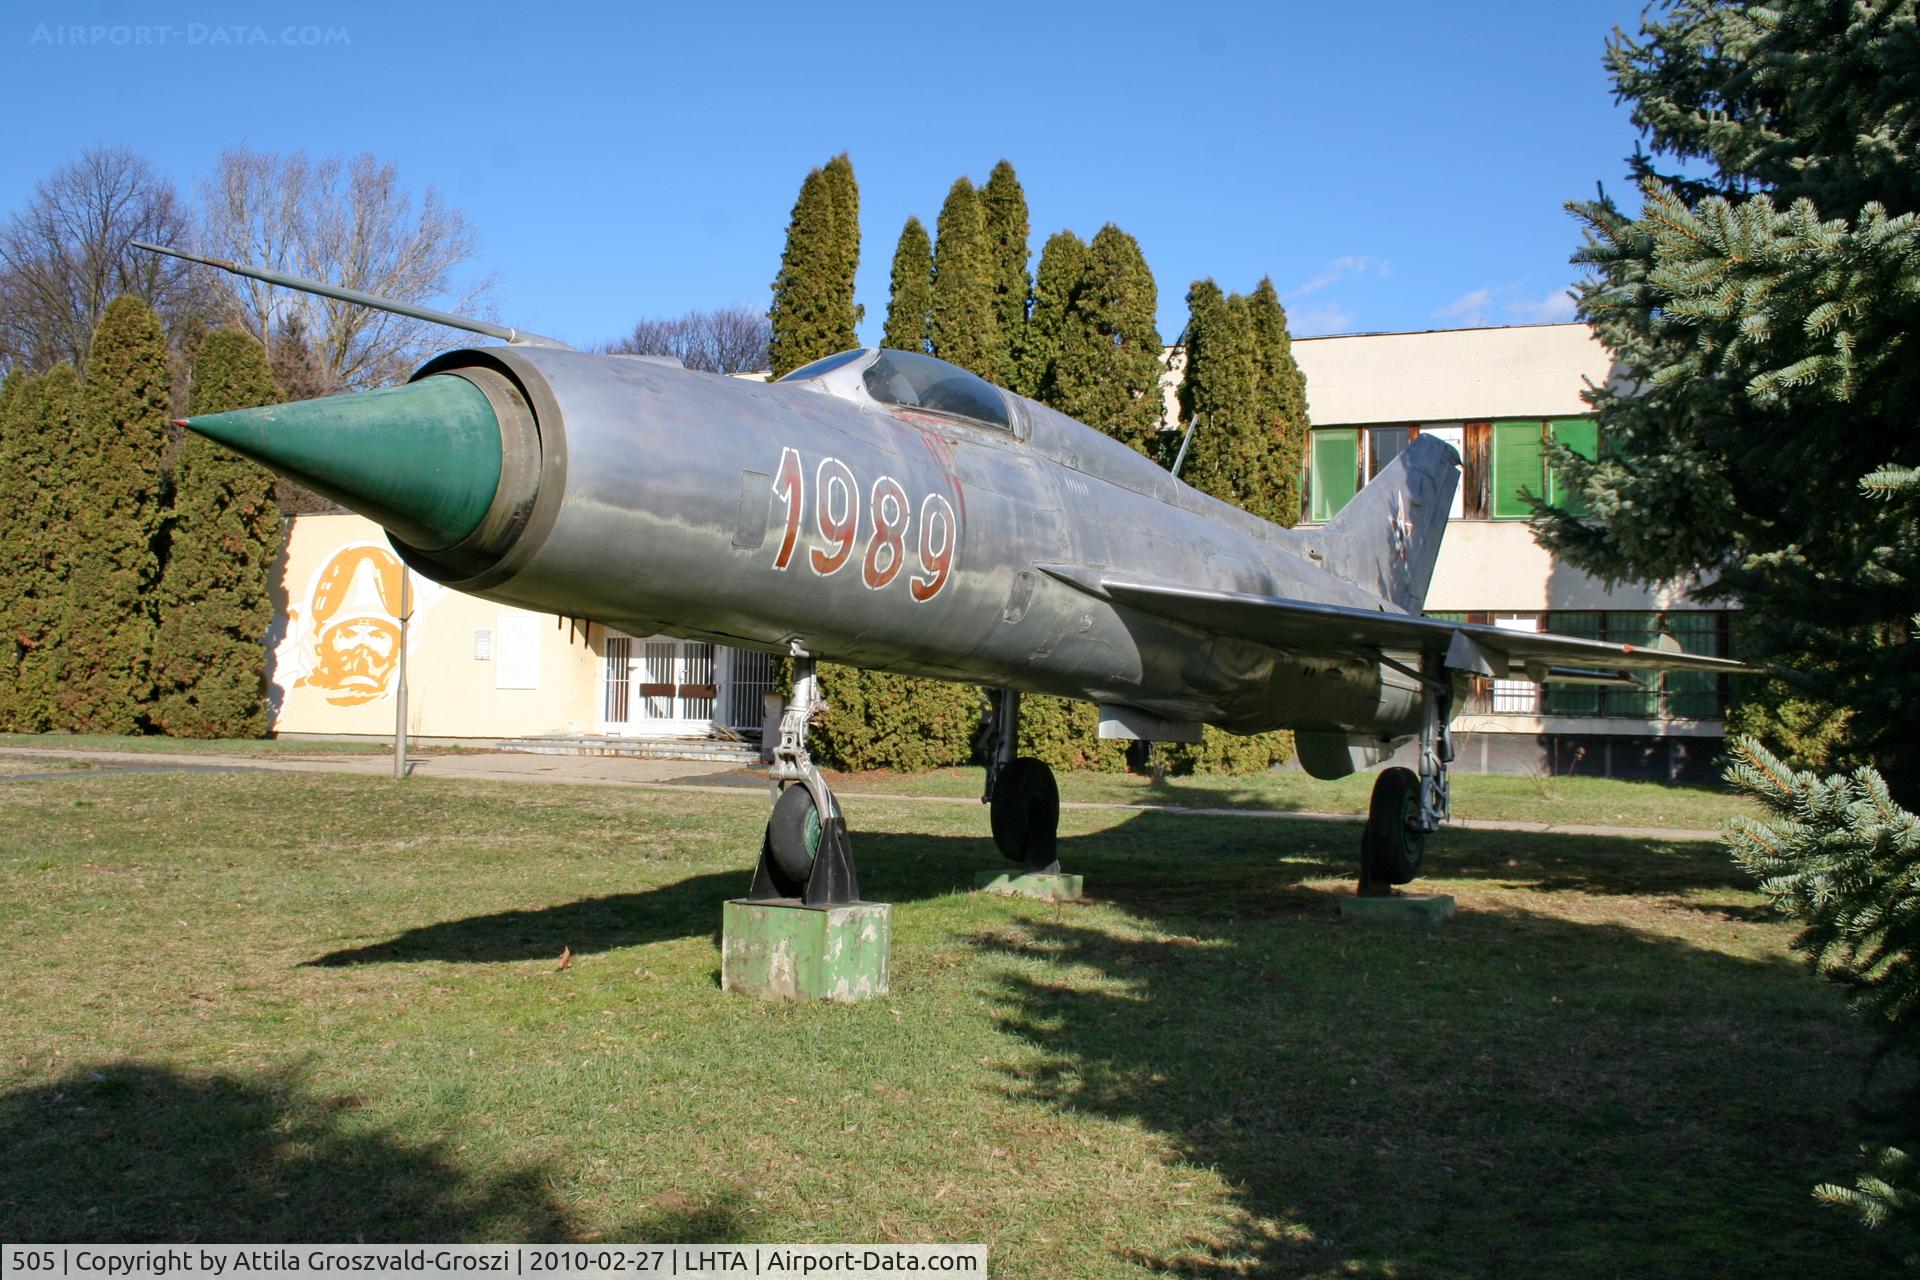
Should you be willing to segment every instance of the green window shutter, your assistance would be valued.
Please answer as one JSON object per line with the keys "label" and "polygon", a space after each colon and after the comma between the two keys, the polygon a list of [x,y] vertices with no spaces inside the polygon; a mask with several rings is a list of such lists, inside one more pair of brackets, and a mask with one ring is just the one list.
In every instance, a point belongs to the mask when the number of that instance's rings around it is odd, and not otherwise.
{"label": "green window shutter", "polygon": [[1537,420],[1514,422],[1496,422],[1492,424],[1492,490],[1491,513],[1494,518],[1526,518],[1530,513],[1526,497],[1544,497],[1543,470],[1543,424]]}
{"label": "green window shutter", "polygon": [[[1590,460],[1597,457],[1599,430],[1597,422],[1590,418],[1573,418],[1551,421],[1548,426],[1555,441],[1582,457]],[[1549,468],[1547,501],[1577,516],[1587,515],[1583,498],[1577,494],[1569,493],[1562,484],[1557,470]]]}
{"label": "green window shutter", "polygon": [[1359,433],[1357,429],[1316,430],[1311,433],[1310,522],[1323,522],[1332,519],[1358,492]]}

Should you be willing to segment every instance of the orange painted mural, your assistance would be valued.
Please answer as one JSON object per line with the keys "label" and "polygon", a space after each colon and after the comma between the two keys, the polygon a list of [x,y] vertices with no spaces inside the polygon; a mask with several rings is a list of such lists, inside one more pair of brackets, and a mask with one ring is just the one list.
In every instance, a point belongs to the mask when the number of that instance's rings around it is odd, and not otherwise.
{"label": "orange painted mural", "polygon": [[[405,568],[391,548],[374,542],[343,546],[322,564],[303,599],[289,603],[286,635],[276,653],[276,683],[287,689],[312,687],[334,706],[354,706],[387,697],[398,665]],[[415,577],[413,585],[413,620],[442,590]]]}

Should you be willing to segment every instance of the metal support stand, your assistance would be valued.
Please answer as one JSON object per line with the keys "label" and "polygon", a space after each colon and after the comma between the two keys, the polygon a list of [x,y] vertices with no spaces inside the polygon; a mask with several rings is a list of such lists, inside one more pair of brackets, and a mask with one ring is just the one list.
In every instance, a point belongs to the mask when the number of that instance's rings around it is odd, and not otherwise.
{"label": "metal support stand", "polygon": [[[773,844],[777,834],[769,821],[748,899],[762,901],[798,898],[808,908],[858,903],[860,897],[849,835],[841,810],[806,748],[806,734],[819,703],[815,659],[796,644],[793,650],[793,691],[780,723],[779,741],[769,773],[776,804],[788,787],[799,785],[808,793],[817,822],[817,844],[809,840],[810,863],[805,854],[776,858]],[[793,872],[795,862],[809,862],[804,879]]]}

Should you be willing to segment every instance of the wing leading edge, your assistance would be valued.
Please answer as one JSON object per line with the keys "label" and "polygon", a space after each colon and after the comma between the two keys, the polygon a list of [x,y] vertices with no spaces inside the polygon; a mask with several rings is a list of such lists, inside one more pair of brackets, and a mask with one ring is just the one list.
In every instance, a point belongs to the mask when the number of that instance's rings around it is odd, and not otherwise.
{"label": "wing leading edge", "polygon": [[1222,591],[1154,581],[1072,566],[1040,565],[1042,571],[1089,594],[1129,608],[1219,634],[1291,650],[1331,650],[1373,655],[1386,651],[1439,654],[1448,668],[1486,676],[1550,683],[1619,683],[1625,678],[1611,673],[1639,670],[1681,670],[1722,673],[1750,670],[1736,660],[1689,654],[1673,649],[1616,644],[1549,633],[1513,632],[1491,626],[1284,598]]}

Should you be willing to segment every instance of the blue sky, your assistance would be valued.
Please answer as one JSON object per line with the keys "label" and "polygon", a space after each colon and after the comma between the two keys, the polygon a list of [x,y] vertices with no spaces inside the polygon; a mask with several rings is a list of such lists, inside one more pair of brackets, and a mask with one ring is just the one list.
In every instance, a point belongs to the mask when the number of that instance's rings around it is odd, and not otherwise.
{"label": "blue sky", "polygon": [[908,213],[931,225],[951,181],[964,172],[980,182],[1003,155],[1018,169],[1031,207],[1035,247],[1061,227],[1088,236],[1110,220],[1137,236],[1159,284],[1163,337],[1182,327],[1186,286],[1200,276],[1243,291],[1270,273],[1288,305],[1296,335],[1566,320],[1578,230],[1561,206],[1605,181],[1619,195],[1634,134],[1599,65],[1612,26],[1638,27],[1640,0],[1536,0],[1530,3],[962,3],[914,6],[706,3],[595,5],[118,2],[7,0],[0,7],[0,60],[17,114],[0,169],[0,212],[20,208],[38,179],[91,144],[127,144],[191,192],[224,147],[377,154],[414,187],[434,186],[477,225],[500,320],[583,344],[617,336],[641,316],[767,300],[792,202],[807,169],[846,149],[862,187],[864,338],[878,339],[894,242]]}

